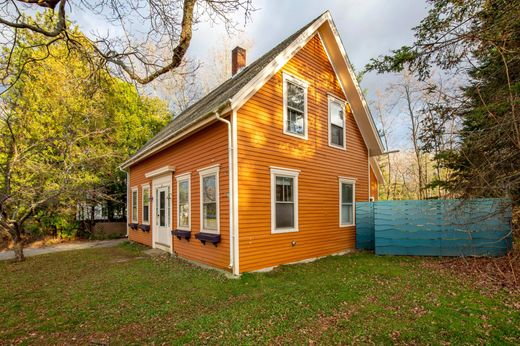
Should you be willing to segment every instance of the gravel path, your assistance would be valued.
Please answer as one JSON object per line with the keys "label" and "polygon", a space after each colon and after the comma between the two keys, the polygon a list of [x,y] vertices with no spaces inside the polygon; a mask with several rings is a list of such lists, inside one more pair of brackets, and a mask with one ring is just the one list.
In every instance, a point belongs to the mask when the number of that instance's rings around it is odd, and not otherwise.
{"label": "gravel path", "polygon": [[[93,248],[97,248],[112,247],[126,241],[128,239],[124,238],[122,239],[108,240],[94,241],[90,241],[75,243],[66,243],[53,245],[40,248],[28,248],[24,249],[24,256],[29,257],[44,254],[56,253],[57,252],[76,250]],[[12,250],[0,252],[0,260],[7,260],[14,259],[14,253]]]}

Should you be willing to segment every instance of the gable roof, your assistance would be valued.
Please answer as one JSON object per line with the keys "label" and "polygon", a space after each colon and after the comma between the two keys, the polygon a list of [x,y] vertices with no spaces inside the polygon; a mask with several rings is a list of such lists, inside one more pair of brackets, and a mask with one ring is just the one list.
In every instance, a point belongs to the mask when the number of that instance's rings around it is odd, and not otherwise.
{"label": "gable roof", "polygon": [[[156,135],[119,167],[126,168],[165,147],[197,124],[212,120],[215,113],[239,108],[275,73],[318,32],[324,44],[337,75],[338,71],[323,36],[332,33],[335,37],[337,48],[347,70],[346,74],[350,76],[350,83],[343,81],[338,74],[341,84],[350,103],[364,139],[371,155],[377,155],[383,152],[383,146],[376,130],[366,102],[358,85],[329,11],[327,11],[284,40],[258,59],[224,82],[212,91],[178,115]],[[360,111],[354,108],[349,95],[346,91],[352,84],[355,90],[354,96],[360,99],[361,106]],[[364,120],[368,120],[369,126],[361,127],[356,113],[361,113]],[[375,150],[371,150],[366,137],[370,138],[375,145]],[[364,134],[371,125],[370,133]]]}

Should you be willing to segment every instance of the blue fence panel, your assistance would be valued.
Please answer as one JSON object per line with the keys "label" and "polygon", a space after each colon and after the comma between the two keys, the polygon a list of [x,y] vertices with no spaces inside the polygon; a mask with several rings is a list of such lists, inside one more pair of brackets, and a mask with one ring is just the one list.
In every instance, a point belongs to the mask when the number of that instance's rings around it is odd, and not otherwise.
{"label": "blue fence panel", "polygon": [[512,247],[511,220],[511,202],[503,199],[477,199],[475,200],[432,200],[410,201],[380,201],[372,203],[357,203],[355,207],[360,209],[356,214],[357,231],[356,236],[360,239],[356,243],[358,248],[369,249],[373,234],[375,253],[382,255],[466,256],[498,256],[505,255]]}
{"label": "blue fence panel", "polygon": [[374,216],[373,209],[374,203],[370,202],[361,202],[356,204],[356,248],[359,249],[370,250],[374,250],[374,241],[375,237],[374,230]]}

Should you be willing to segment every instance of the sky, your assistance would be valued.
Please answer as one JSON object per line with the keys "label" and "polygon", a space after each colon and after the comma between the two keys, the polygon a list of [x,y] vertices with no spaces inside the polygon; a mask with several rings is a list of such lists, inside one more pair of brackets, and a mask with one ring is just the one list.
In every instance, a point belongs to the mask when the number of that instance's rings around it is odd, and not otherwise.
{"label": "sky", "polygon": [[[194,28],[193,36],[188,53],[189,58],[203,64],[203,69],[211,72],[212,58],[222,45],[223,40],[227,40],[231,50],[236,45],[247,46],[247,63],[250,63],[327,10],[330,11],[350,60],[356,70],[360,72],[371,59],[413,42],[413,29],[427,13],[427,4],[425,0],[253,0],[253,5],[256,9],[251,15],[250,21],[244,24],[244,13],[237,12],[232,18],[238,23],[237,30],[232,32],[230,37],[223,23],[214,23],[203,18]],[[364,76],[361,85],[374,115],[373,102],[378,91],[383,92],[396,80],[395,76],[370,72]],[[394,109],[392,117],[396,120],[397,135],[393,136],[395,140],[391,145],[403,149],[411,146],[407,139],[407,126],[398,109]],[[83,24],[82,29],[88,32],[91,28],[99,32],[110,30],[104,22],[98,22],[94,17],[84,17],[80,11],[75,17]]]}
{"label": "sky", "polygon": [[[238,30],[229,39],[233,47],[247,42],[252,45],[247,52],[247,63],[249,64],[287,37],[327,10],[331,13],[349,57],[356,71],[362,70],[370,60],[402,46],[411,44],[414,38],[412,28],[418,25],[427,13],[426,1],[416,0],[270,0],[255,0],[253,4],[256,9],[251,15],[251,20],[244,26],[243,14],[236,14],[234,18],[239,23]],[[217,25],[204,21],[196,27],[190,48],[189,55],[205,64],[210,64],[211,52],[217,49],[227,34],[223,25]],[[395,80],[395,76],[370,72],[363,77],[361,87],[367,92],[366,96],[371,108],[377,91],[384,92]],[[397,132],[391,145],[403,149],[411,144],[405,139],[407,130],[404,119],[397,119]],[[399,118],[399,110],[395,109],[393,116]]]}
{"label": "sky", "polygon": [[[242,15],[238,14],[234,18],[243,24],[239,26],[242,32],[235,32],[231,39],[233,43],[240,45],[241,41],[252,41],[253,45],[247,52],[248,64],[254,60],[328,9],[338,29],[348,55],[356,70],[361,70],[370,59],[389,52],[394,49],[413,42],[413,29],[426,14],[427,10],[425,1],[417,0],[276,0],[255,0],[253,4],[257,10],[251,14],[251,20],[244,28]],[[206,22],[198,25],[194,34],[190,50],[190,55],[203,61],[209,56],[211,51],[226,34],[225,30],[222,25],[218,26]],[[388,77],[371,73],[365,76],[362,85],[371,94],[387,85],[382,80]]]}

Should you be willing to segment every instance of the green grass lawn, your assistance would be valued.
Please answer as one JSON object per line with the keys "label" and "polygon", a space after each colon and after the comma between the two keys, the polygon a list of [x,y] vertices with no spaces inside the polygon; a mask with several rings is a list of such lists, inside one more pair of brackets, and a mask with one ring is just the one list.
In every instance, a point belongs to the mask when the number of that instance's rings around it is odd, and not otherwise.
{"label": "green grass lawn", "polygon": [[44,344],[48,343],[149,344],[305,344],[309,343],[330,344],[393,344],[520,344],[520,297],[508,295],[504,292],[483,293],[475,286],[449,274],[426,268],[422,263],[423,259],[400,257],[378,257],[366,252],[327,258],[308,264],[282,267],[270,273],[244,275],[238,280],[227,279],[216,271],[202,269],[176,259],[153,259],[142,255],[140,247],[125,243],[121,247],[67,252],[28,258],[25,263],[0,262],[0,343]]}

